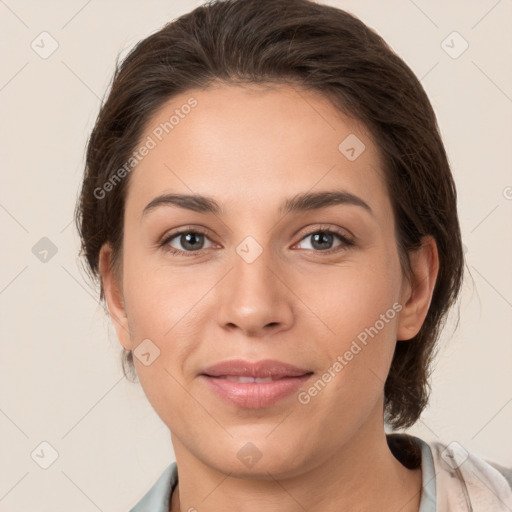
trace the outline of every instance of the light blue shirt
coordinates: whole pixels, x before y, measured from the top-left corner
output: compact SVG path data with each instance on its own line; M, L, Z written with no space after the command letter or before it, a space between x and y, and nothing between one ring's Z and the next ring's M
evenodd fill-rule
M178 482L178 472L176 462L172 462L164 471L152 487L134 507L129 512L168 512L171 494ZM433 458L431 450L427 443L416 437L404 434L393 434L400 436L407 436L421 446L422 491L419 512L436 512L436 483Z

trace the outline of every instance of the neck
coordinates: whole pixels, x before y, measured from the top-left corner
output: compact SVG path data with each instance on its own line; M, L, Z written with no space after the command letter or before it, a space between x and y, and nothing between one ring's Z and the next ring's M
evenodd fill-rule
M250 477L238 475L233 471L223 472L195 457L175 436L171 434L179 472L179 483L172 497L170 512L194 511L211 512L222 510L236 510L242 512L255 512L263 509L267 511L294 512L301 509L311 512L367 511L394 512L419 512L422 482L421 469L409 470L394 457L388 446L382 423L380 432L368 437L368 424L359 430L350 440L327 457L321 464L307 468L298 468L293 472L288 472L286 477L263 471Z

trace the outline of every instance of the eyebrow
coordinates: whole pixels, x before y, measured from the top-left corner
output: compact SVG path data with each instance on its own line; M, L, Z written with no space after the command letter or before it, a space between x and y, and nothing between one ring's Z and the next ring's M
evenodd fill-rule
M342 204L357 206L361 207L374 217L374 213L369 205L361 198L347 191L336 191L310 192L299 194L286 200L284 204L279 208L279 213L285 215L289 213L309 211L320 209L335 205ZM141 217L145 216L150 212L161 206L176 206L196 212L203 213L221 214L225 211L216 200L210 197L193 194L164 194L153 199L143 210Z

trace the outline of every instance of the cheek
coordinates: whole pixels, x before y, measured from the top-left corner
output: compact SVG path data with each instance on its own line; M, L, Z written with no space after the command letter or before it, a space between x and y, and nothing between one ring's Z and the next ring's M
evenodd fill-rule
M173 268L148 264L142 258L138 259L134 257L131 261L127 261L125 279L125 295L128 308L128 313L134 333L149 337L150 334L159 338L170 336L174 330L180 328L181 322L189 316L193 305L197 303L207 290L206 284L195 278L192 268Z
M388 261L385 265L377 261L372 261L368 257L365 262L350 263L324 273L315 275L314 279L307 279L303 284L303 296L307 298L304 302L311 304L313 309L328 327L331 335L341 339L355 337L358 333L371 326L396 303L399 297L401 279L397 261L395 262L392 256L382 256L373 260ZM391 313L394 319L394 309Z
M193 266L172 268L164 265L150 265L147 258L134 256L126 259L125 286L126 307L131 329L132 345L134 349L134 360L140 381L151 403L160 411L159 404L167 397L180 397L181 389L173 376L182 382L186 364L198 349L205 329L203 324L215 314L207 293L215 282L214 276L209 275L198 276L197 271ZM153 363L146 365L137 359L137 354L144 348L136 349L143 340L156 355ZM167 388L168 392L162 393L163 388Z
M396 293L395 286L390 286L389 275L383 277L381 271L373 271L366 269L365 272L347 272L337 287L332 281L328 292L318 295L318 300L323 302L321 320L331 328L325 336L319 336L316 343L322 347L326 357L317 379L300 397L302 404L308 404L309 410L318 415L328 410L336 418L346 418L349 413L352 419L349 423L355 428L369 415L381 397L393 355L396 342L396 324L401 305L395 301Z
M156 268L145 268L134 263L133 268L138 271L133 275L125 294L132 333L132 344L134 348L134 361L141 386L150 403L167 426L172 424L172 412L186 407L190 396L184 392L184 365L198 348L198 341L194 335L197 331L203 305L199 301L205 292L197 284L192 283L178 270L173 271ZM144 353L138 347L142 342L148 346L150 354L150 364L144 364L144 358L138 359L137 354Z
M398 302L401 280L400 269L397 254L377 255L361 264L339 268L333 275L324 277L323 282L316 281L312 297L322 322L329 327L323 343L329 354L329 366L339 363L331 372L337 375L335 387L343 388L345 381L350 380L351 385L363 389L370 384L368 378L380 387L385 381L395 347L398 315L403 306Z

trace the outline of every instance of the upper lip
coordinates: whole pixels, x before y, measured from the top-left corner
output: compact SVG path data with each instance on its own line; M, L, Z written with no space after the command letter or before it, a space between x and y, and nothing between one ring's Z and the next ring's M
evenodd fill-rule
M253 362L238 359L236 360L229 360L221 362L204 369L200 374L215 377L238 376L244 376L256 378L264 378L269 377L276 379L287 377L297 377L312 373L310 370L299 368L290 364L274 360L265 360Z

